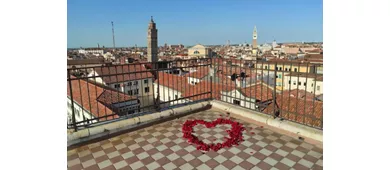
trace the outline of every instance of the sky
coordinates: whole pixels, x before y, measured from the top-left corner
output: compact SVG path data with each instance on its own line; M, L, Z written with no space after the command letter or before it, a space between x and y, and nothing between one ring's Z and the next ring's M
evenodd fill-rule
M92 47L97 47L98 43L102 46L113 47L111 21L114 21L115 37L115 43L117 47L146 46L147 40L147 28L152 15L158 31L158 45L183 44L187 46L194 45L198 43L208 45L226 44L229 39L231 44L251 43L253 29L256 24L258 35L258 44L269 43L275 40L279 42L315 42L323 40L323 9L322 0L200 0L102 0L67 0L67 48Z

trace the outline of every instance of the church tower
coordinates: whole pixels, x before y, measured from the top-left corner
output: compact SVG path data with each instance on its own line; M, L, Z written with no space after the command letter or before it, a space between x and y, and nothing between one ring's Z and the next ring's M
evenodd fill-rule
M158 51L157 38L157 32L156 25L153 20L153 17L151 17L151 20L148 26L148 31L147 40L148 44L147 49L147 61L150 62L157 62L158 60L157 55Z
M257 55L257 29L255 25L253 32L253 36L252 49L252 54Z

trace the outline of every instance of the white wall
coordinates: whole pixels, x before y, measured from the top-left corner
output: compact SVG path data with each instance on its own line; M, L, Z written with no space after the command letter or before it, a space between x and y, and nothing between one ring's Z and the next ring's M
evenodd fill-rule
M232 104L235 105L234 102L234 100L236 100L240 101L240 106L252 109L256 109L256 105L255 104L256 100L252 98L246 97L239 92L240 91L234 90L233 91L227 92L221 92L221 100Z
M88 111L84 109L75 101L73 103L74 107L75 119L76 120L75 122L83 121L85 116L85 120L94 118L94 116L88 112ZM72 110L71 100L68 96L67 99L67 107L68 123L72 123ZM95 120L91 122L95 122L98 120ZM83 122L82 124L78 124L80 125L84 124ZM84 118L83 116L84 114ZM71 122L69 122L70 120Z
M306 91L310 93L314 93L315 90L315 95L323 94L323 81L314 81L314 78L307 78L307 83L305 87L304 83L306 82L306 77L299 77L299 80L298 82L298 77L294 76L291 76L291 84L289 84L290 76L285 76L284 79L284 84L283 90L289 90L291 87L291 90L296 89L305 90L306 87ZM300 86L299 83L299 82L300 80L301 84ZM295 81L295 86L294 84ZM315 88L314 86L315 84ZM318 89L319 87L319 91Z
M178 99L179 98L183 97L181 92L168 87L164 86L160 84L159 87L159 91L160 95L159 97L160 101L170 101L175 100L175 99L176 94ZM154 83L154 95L156 99L157 97L157 91L158 87L157 83ZM186 100L180 100L176 101L170 103L172 104L180 104L185 103ZM166 105L164 106L169 106L169 103Z

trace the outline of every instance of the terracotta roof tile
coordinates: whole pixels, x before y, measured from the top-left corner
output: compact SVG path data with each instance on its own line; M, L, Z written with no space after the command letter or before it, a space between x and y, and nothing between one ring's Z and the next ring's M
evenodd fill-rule
M102 78L104 82L109 84L111 83L115 83L128 81L141 79L148 78L153 78L153 76L150 72L134 73L132 72L142 71L146 71L146 68L140 64L136 64L134 65L122 65L112 66L106 67L108 66L102 67L95 67L94 69L99 76L103 76ZM107 75L111 75L114 74L122 74L120 75L107 76Z

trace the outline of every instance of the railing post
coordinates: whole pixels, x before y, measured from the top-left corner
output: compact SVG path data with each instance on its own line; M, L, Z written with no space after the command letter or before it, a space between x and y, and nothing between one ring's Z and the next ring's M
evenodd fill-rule
M159 86L160 88L159 83L159 73L158 69L159 67L158 62L157 62L153 64L153 61L152 64L153 70L154 68L156 72L157 92L157 96L155 100L156 100L156 110L159 111L160 111L160 93L159 88L160 90Z
M274 83L273 98L273 108L274 118L278 117L276 110L276 88L277 72L277 62L275 62L274 71Z
M211 59L210 68L209 72L212 71L212 73L210 77L210 97L212 101L213 99L213 92L212 83L213 85L212 79L215 75L215 69L213 69L213 59Z
M73 95L72 86L70 72L71 71L67 70L68 74L68 79L69 87L70 95L72 115L72 121L74 128L74 129L77 133L77 128L76 123L74 109Z

